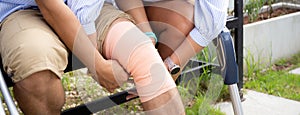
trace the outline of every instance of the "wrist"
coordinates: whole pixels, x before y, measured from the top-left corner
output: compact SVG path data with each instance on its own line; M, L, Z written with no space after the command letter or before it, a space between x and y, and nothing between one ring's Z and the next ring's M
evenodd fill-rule
M174 75L177 74L180 70L181 69L180 66L173 62L173 60L169 57L168 57L164 60L165 66L166 64L168 71L172 74L170 75Z
M156 36L154 32L145 32L146 35L150 38L154 39L156 45L157 41L158 43L158 38Z
M106 59L103 58L99 52L96 52L95 56L96 54L95 58L96 56L95 61L95 69L97 74L100 74L104 72L102 71L106 71L105 68L106 68L108 64ZM100 56L97 56L98 55Z

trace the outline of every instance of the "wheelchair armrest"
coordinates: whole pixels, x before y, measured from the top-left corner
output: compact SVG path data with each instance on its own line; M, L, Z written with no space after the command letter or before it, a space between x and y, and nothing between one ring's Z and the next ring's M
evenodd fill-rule
M238 66L236 62L236 58L234 49L233 42L230 32L226 29L224 29L228 31L222 31L214 42L217 47L218 60L219 60L220 65L221 69L220 72L224 79L224 84L229 85L233 84L238 83Z

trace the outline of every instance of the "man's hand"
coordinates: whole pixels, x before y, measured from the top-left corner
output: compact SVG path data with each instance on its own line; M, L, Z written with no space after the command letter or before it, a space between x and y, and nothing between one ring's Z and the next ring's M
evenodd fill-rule
M95 65L96 63L96 74L93 78L106 88L111 92L125 82L128 78L128 73L121 67L117 61L109 60L105 60L95 47L90 41L91 40L93 41L97 34L92 34L88 37L82 28L80 23L76 16L66 4L61 0L35 0L43 16L47 22L54 30L60 38L66 45L88 68L92 70L92 73L94 73ZM92 38L93 39L89 39L89 37ZM96 56L91 56L94 55Z
M103 65L98 66L97 71L96 69L97 76L94 76L94 79L102 86L106 88L109 92L113 92L116 88L120 87L123 83L127 81L129 77L129 75L117 61L113 60L106 60Z

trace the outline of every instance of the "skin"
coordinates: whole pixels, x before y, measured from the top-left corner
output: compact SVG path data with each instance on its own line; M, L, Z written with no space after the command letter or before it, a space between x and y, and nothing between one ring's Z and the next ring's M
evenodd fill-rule
M111 60L105 60L95 48L95 43L92 42L97 35L96 34L86 35L76 17L70 9L65 5L63 1L59 0L36 0L36 2L41 11L46 22L51 26L68 48L72 50L75 55L90 69L95 78L101 85L105 87L112 92L115 88L119 87L119 85L114 78L114 76L121 76L124 78L128 77L128 75L118 63L117 61ZM59 115L65 100L65 97L62 85L60 80L52 71L45 70L33 74L21 81L16 83L13 90L16 99L18 103L24 114L37 115ZM81 46L77 46L76 45L76 39L80 41ZM78 49L73 49L75 45ZM90 57L85 55L95 55ZM124 83L127 79L123 81ZM108 76L110 77L103 77Z
M144 10L143 4L141 0L131 0L129 5L127 2L129 1L123 0L115 0L119 8L129 14L132 15L133 19L134 19L136 24L138 28L144 32L153 32L153 31L148 21L145 9ZM151 39L154 45L155 44L155 40L156 39L152 38Z
M60 38L71 51L87 66L94 76L93 78L98 81L101 85L105 87L110 91L112 91L119 86L120 81L116 81L114 76L122 76L122 78L126 78L129 76L117 62L112 60L105 60L95 47L95 42L93 42L96 34L86 35L76 17L70 9L65 5L63 1L59 0L35 0L43 16L46 21L54 30ZM19 82L14 86L14 90L15 96L24 114L37 115L59 115L65 100L64 93L60 79L53 73L50 71L46 70L44 71L38 72L31 75L23 80ZM143 104L144 109L148 111L147 114L163 114L167 113L171 114L182 113L184 112L183 106L178 92L176 88L174 88L144 103ZM118 23L118 21L123 21L122 19L118 19L113 23ZM174 111L174 108L178 108L176 109L181 111ZM121 82L128 80L126 79L122 79ZM94 55L92 56L85 56L87 55Z
M119 76L123 76L128 77L128 75L116 61L109 60L105 60L90 41L88 37L82 29L79 21L70 9L60 0L36 0L36 4L37 3L42 14L45 19L58 35L61 39L72 52L85 64L94 75L94 79L101 79L97 80L100 84L109 89L109 91L114 91L112 90L119 86L115 82L114 75ZM75 40L79 40L81 45L76 45ZM90 57L85 55L95 55ZM116 71L113 71L113 66ZM108 76L110 77L103 77ZM73 49L76 48L76 50Z
M64 92L63 87L60 80L55 74L50 71L43 71L35 73L21 81L15 84L13 88L14 96L17 101L19 106L24 114L27 115L59 115L65 100L65 96Z
M146 3L145 6L141 0L132 0L130 4L126 4L124 0L116 0L118 6L122 10L131 15L135 19L136 23L140 29L144 32L151 31L155 32L159 39L159 43L157 44L157 48L159 53L164 61L169 56L173 61L173 62L177 64L183 68L190 58L194 56L205 47L200 46L195 42L192 39L188 34L192 30L194 26L193 21L193 5L185 1L175 0L165 1L150 3ZM175 81L180 73L172 76Z
M147 114L151 114L155 115L160 114L171 114L169 115L178 114L184 114L184 108L179 94L177 88L174 87L159 95L151 94L152 96L155 95L155 97L151 98L151 99L144 102L142 102L143 109L145 110ZM118 57L119 56L113 57L119 60L121 64L125 67L127 66L127 70L132 73L133 78L136 83L137 90L140 90L137 88L142 88L141 86L141 82L138 82L139 80L143 82L146 79L150 81L151 83L145 86L153 88L151 89L146 89L148 88L142 90L150 90L159 88L162 90L165 88L156 87L160 81L159 82L157 78L152 78L152 80L145 78L143 80L141 79L143 75L150 75L147 73L145 74L145 72L149 72L152 74L151 71L151 66L150 68L146 67L144 67L149 69L145 69L137 68L133 69L132 66L139 67L144 66L145 63L141 62L142 61L141 58L137 59L133 59L137 61L133 61L129 63L133 64L134 63L136 65L126 65L127 61L122 61L123 58L127 59L128 52L133 53L136 51L140 54L142 53L137 50L144 51L148 49L141 49L144 47L134 47L135 51L134 52L126 51L125 49L126 54L116 54L118 55L122 55L122 58ZM121 18L119 18L114 22L110 28L108 35L107 41L109 41L110 37L112 38L110 39L117 39L120 41L126 39L130 39L133 41L139 41L136 39L142 39L139 37L130 38L123 34L124 33L130 32L133 28L136 28L134 32L132 33L137 33L139 32L137 28L132 24L131 25L123 26L126 21L128 24L128 20L125 20ZM171 77L169 75L165 75L169 72L165 69L164 68L161 74L159 73L159 77L162 78L167 77ZM146 46L151 46L147 48L153 47L153 49L148 50L151 55L155 55L156 51L153 46L152 45L148 43L148 44L145 43ZM121 51L123 47L121 46L128 44L125 42L120 42L123 44L117 44L120 46L115 48L116 51ZM151 57L149 58L154 59L154 63L159 63L163 65L164 64L160 61L159 57ZM143 95L150 95L146 93L140 92L139 91L140 96ZM170 78L169 78L168 83L169 85L170 83L175 85ZM131 95L126 98L129 99L133 96L135 95ZM161 71L157 71L153 70L156 74ZM104 49L106 49L105 48L107 44L104 43ZM148 76L151 77L155 77L155 75L153 75ZM152 83L153 80L157 82L153 83ZM174 111L174 108L177 108L176 111ZM139 33L138 37L140 35L143 33ZM146 63L152 65L151 61L150 63ZM128 92L132 94L135 92ZM130 49L132 49L129 47L125 47ZM131 56L136 57L133 55L128 55ZM114 44L113 43L115 42L108 42ZM117 32L120 34L115 34ZM105 51L109 51L109 50L103 50ZM135 46L139 46L137 45L132 45ZM141 64L139 63L140 61L142 64ZM131 58L128 59L131 60Z

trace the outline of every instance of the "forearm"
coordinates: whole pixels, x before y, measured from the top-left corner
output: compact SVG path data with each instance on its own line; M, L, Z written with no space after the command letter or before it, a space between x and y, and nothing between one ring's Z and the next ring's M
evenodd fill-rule
M62 1L58 0L36 0L37 3L45 19L49 24L55 31L61 39L72 52L90 69L94 68L95 62L95 58L98 63L104 60L102 56L98 53L95 47L93 46L88 37L85 33L76 17L73 13Z
M188 60L194 56L201 51L204 47L203 47L199 45L193 40L192 39L190 36L187 36L187 37L183 42L174 52L170 57L171 57L171 58L174 62L175 63L181 66L182 67L186 66L185 65L188 61Z
M137 26L144 32L151 32L152 30L148 21L147 17L142 0L131 0L129 4L128 1L124 0L115 0L119 8L125 12L131 15L134 19Z
M88 35L88 37L94 46L97 48L97 33L93 33L93 34Z

